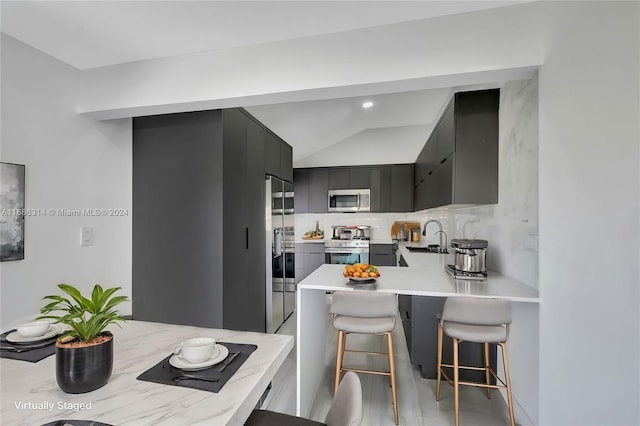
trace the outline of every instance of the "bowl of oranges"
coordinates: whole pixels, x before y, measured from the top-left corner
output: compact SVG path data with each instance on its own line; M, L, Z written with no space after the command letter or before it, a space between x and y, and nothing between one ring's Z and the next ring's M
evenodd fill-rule
M378 268L376 266L368 264L357 263L352 265L345 265L343 272L344 277L351 281L368 282L372 282L376 280L380 275Z

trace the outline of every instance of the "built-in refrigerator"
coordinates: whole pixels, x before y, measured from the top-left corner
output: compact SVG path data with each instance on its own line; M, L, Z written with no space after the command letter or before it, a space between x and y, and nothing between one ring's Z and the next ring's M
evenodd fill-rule
M294 196L292 184L272 176L266 176L266 207L265 211L266 235L266 275L265 279L266 287L266 314L267 332L275 332L294 311L296 286L295 279L294 207Z

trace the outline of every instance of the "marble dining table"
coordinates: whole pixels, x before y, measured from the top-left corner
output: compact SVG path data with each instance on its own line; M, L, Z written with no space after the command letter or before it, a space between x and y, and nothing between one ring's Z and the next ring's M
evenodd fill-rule
M242 425L256 406L271 381L293 347L293 336L196 327L137 321L133 320L112 328L114 336L114 358L113 373L108 383L100 389L82 394L66 394L57 386L55 374L55 355L36 363L7 359L0 359L1 404L0 419L1 425L41 425L60 420L88 420L115 425ZM194 337L212 337L222 342L258 345L256 349L228 381L218 393L137 380L138 376L167 357L181 341Z

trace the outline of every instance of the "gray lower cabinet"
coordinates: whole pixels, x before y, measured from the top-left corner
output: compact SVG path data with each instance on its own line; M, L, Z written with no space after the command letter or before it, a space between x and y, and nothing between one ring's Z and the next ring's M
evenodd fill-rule
M369 263L378 266L396 266L396 256L394 248L394 244L370 244L370 256Z
M398 300L399 312L405 335L411 364L419 367L423 378L437 379L437 334L438 320L436 315L442 312L445 298L421 296L399 295ZM459 348L460 365L483 366L483 348L481 344L462 342ZM483 371L460 370L460 379L470 381L484 381L485 377ZM443 363L452 364L452 340L445 336L443 346ZM490 365L496 370L496 347L490 347ZM408 266L406 260L401 255L399 263L402 268ZM452 374L449 369L447 374L452 378Z
M454 204L495 204L498 200L498 129L499 89L456 93L453 97L416 160L414 179L414 211Z
M296 274L295 278L297 283L301 281L323 264L325 263L325 247L323 243L315 242L311 243L295 243L295 268Z
M132 307L134 319L216 328L223 328L264 332L266 328L265 309L265 244L264 222L266 133L266 128L243 109L227 109L133 118L133 178Z

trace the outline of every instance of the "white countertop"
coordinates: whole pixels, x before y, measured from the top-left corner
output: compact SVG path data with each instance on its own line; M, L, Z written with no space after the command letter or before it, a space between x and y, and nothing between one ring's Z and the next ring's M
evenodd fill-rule
M293 336L204 328L135 321L128 321L122 328L114 327L114 360L113 373L108 383L100 389L84 394L67 394L58 388L55 376L55 355L36 363L6 359L0 359L1 381L2 425L39 425L61 419L81 419L98 421L116 425L243 425L293 346ZM218 393L136 380L137 376L155 365L172 352L175 346L184 339L206 335L223 342L256 344L258 347ZM19 408L15 405L22 402L36 404L48 403L53 406L52 410L31 408ZM76 411L64 408L64 404L84 404L91 403L91 407Z
M401 246L400 251L410 267L382 266L378 268L381 275L376 282L376 290L399 294L443 297L461 295L470 295L480 297L501 297L520 302L539 303L538 291L515 280L493 271L488 271L488 277L486 281L465 280L455 280L444 269L446 264L451 264L450 258L451 254L447 255L428 253L412 253ZM353 289L357 288L342 275L344 266L326 264L321 266L297 285L299 289L311 289L331 291Z

